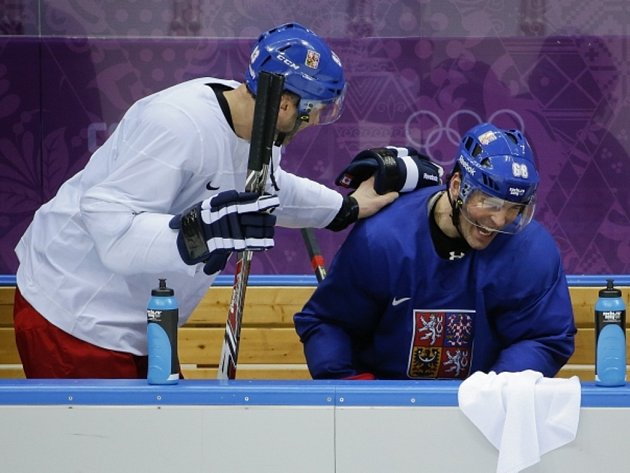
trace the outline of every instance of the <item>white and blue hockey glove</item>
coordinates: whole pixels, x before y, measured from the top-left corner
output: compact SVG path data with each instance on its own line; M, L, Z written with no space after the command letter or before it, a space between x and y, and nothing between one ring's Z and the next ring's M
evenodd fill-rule
M432 162L430 158L417 152L413 147L397 147L389 146L382 148L372 148L358 153L348 166L340 173L334 182L339 186L355 189L365 180L374 175L375 179L374 189L379 194L384 194L391 191L402 192L408 192L423 187L437 185L442 183L443 170L441 166Z
M181 257L186 264L192 265L204 262L204 273L211 274L224 269L231 252L244 250L261 251L274 247L274 226L277 218L269 213L280 204L276 195L259 195L252 192L239 193L235 190L229 190L218 194L195 205L180 214L173 217L169 223L170 228L178 230L177 245Z

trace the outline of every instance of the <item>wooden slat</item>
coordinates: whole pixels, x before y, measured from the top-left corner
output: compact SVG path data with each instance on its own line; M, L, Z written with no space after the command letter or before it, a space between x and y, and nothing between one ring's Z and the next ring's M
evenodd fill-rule
M577 365L567 364L559 372L556 377L567 378L574 376L578 376L582 382L587 381L594 381L595 377L594 369L594 365ZM630 380L630 367L626 373L627 380Z
M243 320L243 325L276 325L293 326L293 315L301 309L314 290L314 287L275 287L255 286L247 288L245 300ZM221 326L225 325L228 311L228 307L232 291L232 287L212 287L193 313L186 325L203 325L207 324Z
M12 326L13 320L13 305L14 299L15 287L0 287L0 327Z
M17 364L21 363L15 342L14 332L13 328L2 327L0 330L0 364Z
M270 325L293 326L293 315L301 309L312 293L315 288L310 286L298 287L276 287L254 286L247 288L245 301L243 323L252 326L262 325L266 326ZM193 312L188 322L189 326L202 325L225 326L232 287L214 287L209 290L204 298ZM12 325L13 300L15 287L0 287L0 326L8 326Z
M13 286L1 286L0 289L0 305L13 305L13 300L15 291L15 287Z
M279 380L312 379L305 365L249 365L239 363L236 376L236 379L274 379ZM182 371L186 379L216 379L217 375L217 368L197 367L183 367Z
M578 376L581 381L594 381L594 365L580 365L566 364L555 377L560 378L569 378L573 376Z
M261 329L244 327L241 333L241 341L239 353L239 362L251 364L270 364L305 363L302 345L293 329L285 328ZM211 365L216 366L219 362L221 346L224 334L224 328L192 328L184 327L179 330L178 343L178 351L181 363L188 364ZM20 363L12 328L0 328L0 364L11 364Z
M305 363L302 344L294 330L287 328L261 329L244 327L241 333L241 340L239 354L239 363L254 364L270 364ZM189 363L216 366L219 361L224 332L224 328L192 328L184 327L179 330L178 345L178 350L181 363Z
M11 365L9 366L4 366L0 368L0 379L24 379L25 375L21 365Z
M570 294L574 312L575 322L578 328L585 327L594 327L594 307L598 294L598 288L588 287L575 287L570 289Z
M576 334L575 345L575 352L569 360L568 363L573 364L593 364L595 359L595 343L594 328L580 328ZM629 351L628 355L630 355Z

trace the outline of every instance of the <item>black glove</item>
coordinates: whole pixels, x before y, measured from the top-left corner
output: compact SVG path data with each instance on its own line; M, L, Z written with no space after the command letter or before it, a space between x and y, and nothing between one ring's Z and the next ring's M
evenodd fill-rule
M360 152L336 179L335 183L339 186L355 189L365 180L375 175L375 191L379 194L384 194L391 191L402 192L408 192L419 188L441 184L443 172L442 167L432 162L429 157L421 154L411 147L399 148L391 147L373 148Z
M211 274L223 269L232 251L250 250L255 251L266 250L274 246L274 228L276 217L268 213L280 204L277 196L267 195L260 196L251 192L240 193L235 190L229 190L218 194L195 205L180 214L173 217L169 223L170 228L178 230L177 245L180 255L185 263L191 265L205 262L204 272Z

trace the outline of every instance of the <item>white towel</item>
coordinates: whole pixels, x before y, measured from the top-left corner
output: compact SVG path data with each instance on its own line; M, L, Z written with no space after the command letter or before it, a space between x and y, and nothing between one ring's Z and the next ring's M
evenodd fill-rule
M541 373L530 370L516 373L488 373L476 372L461 383L458 394L458 400L460 409L498 450L497 473L516 473L540 461L541 456L574 440L577 433L581 399L581 387L577 375L569 379L553 378L544 378Z

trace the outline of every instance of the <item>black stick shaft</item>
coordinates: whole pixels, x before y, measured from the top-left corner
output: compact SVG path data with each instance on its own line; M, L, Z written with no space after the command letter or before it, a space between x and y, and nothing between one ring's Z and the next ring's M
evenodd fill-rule
M284 82L284 77L276 74L261 72L258 79L258 83L248 161L248 170L245 187L246 191L260 194L264 193L271 158L277 118ZM232 295L229 308L224 339L217 377L221 379L235 379L237 366L243 313L246 289L253 255L252 251L246 250L238 254Z

